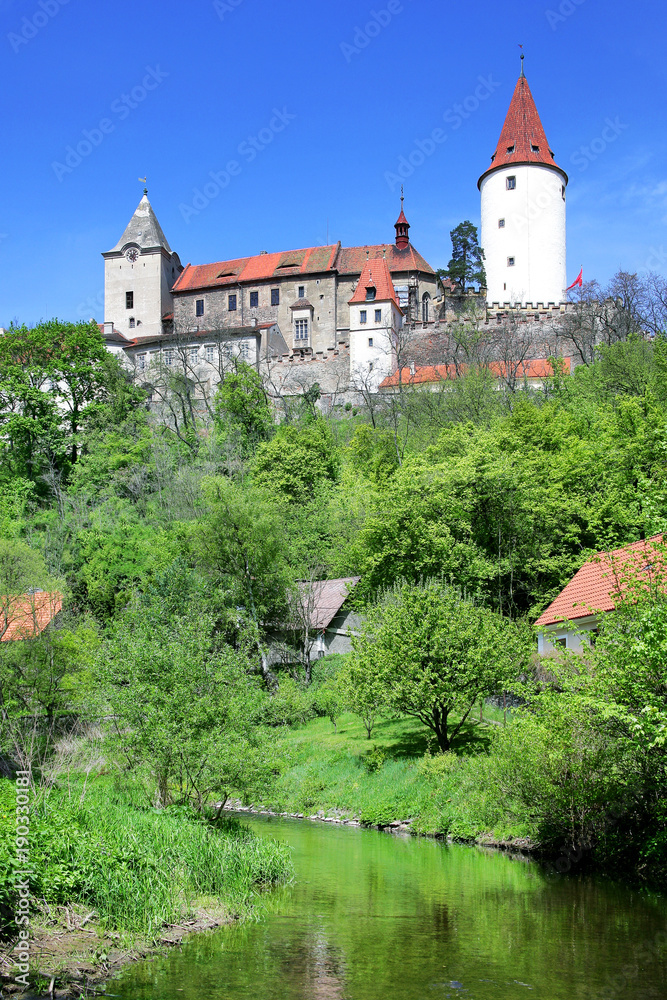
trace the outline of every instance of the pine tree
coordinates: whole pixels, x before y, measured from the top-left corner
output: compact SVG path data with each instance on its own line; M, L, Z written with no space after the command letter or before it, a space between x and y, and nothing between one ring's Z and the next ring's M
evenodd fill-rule
M486 276L484 266L484 250L479 246L477 228L467 219L450 232L452 243L452 257L444 275L456 284L463 290L469 285L474 283L486 288Z

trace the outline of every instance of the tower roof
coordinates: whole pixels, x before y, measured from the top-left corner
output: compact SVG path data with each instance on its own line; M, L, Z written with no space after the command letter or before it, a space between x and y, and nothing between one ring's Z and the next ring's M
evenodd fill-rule
M111 252L120 251L129 243L134 243L143 249L163 247L170 255L172 251L157 219L148 198L145 190L144 194L121 238Z
M367 259L364 265L355 291L348 304L378 301L376 302L392 301L400 311L399 304L387 262L385 258ZM367 299L367 292L370 288L375 289L375 296L371 299Z
M553 168L563 175L567 183L567 174L556 164L554 154L550 147L527 80L522 73L517 82L496 149L492 157L492 164L480 177L477 187L488 174L501 167L523 164L542 164Z

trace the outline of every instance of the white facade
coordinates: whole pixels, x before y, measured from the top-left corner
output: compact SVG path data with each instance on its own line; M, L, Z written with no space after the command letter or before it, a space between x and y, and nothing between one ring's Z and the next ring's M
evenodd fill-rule
M350 304L350 370L352 384L361 389L377 392L381 382L396 369L396 349L403 318L400 308L392 301L370 301Z
M559 169L536 163L501 166L491 170L481 179L481 243L484 251L487 280L487 299L488 303L533 304L557 304L566 300L566 176Z
M538 634L538 654L543 655L556 654L564 650L578 654L585 652L594 644L594 638L597 634L599 622L597 616L590 616L571 622L545 626Z

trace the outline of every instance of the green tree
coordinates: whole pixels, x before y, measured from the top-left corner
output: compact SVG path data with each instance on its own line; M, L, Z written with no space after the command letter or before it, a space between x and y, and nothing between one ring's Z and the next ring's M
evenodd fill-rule
M462 596L454 590L437 583L430 583L424 586L405 585L387 595L385 601L370 612L361 634L353 643L357 669L377 672L389 704L399 711L417 718L433 731L442 752L450 749L475 703L480 697L505 689L520 672L527 649L526 637L516 624ZM459 713L458 722L451 723L452 713Z
M257 449L253 466L253 477L256 483L285 500L306 503L312 500L320 486L326 482L334 482L338 479L339 463L337 450L329 427L322 418L317 418L302 426L282 423L272 440L261 443Z
M351 655L347 657L338 679L346 706L362 720L368 739L372 739L372 732L383 710L387 708L388 701L386 689L379 662L374 662L372 646L366 645L363 650L363 655Z
M477 228L467 219L454 228L450 233L452 244L452 257L444 274L464 291L468 285L475 283L482 287L486 287L486 276L484 266L484 250L479 246Z
M241 360L233 371L225 373L214 398L214 410L216 426L220 432L239 431L242 439L242 450L246 453L254 450L258 443L269 438L273 427L273 422L267 396L261 378L255 369Z

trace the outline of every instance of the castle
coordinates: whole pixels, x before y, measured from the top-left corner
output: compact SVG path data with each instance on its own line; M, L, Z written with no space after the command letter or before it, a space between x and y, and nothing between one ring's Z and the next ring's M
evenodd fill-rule
M105 301L104 334L108 349L126 357L140 377L158 367L182 371L202 393L211 392L235 358L244 358L269 378L278 394L297 395L316 381L327 395L366 389L374 391L404 363L400 347L410 335L415 343L430 345L429 363L439 362L438 345L446 328L456 317L452 309L457 289L438 275L412 244L402 199L393 242L352 247L336 244L284 251L184 267L166 239L145 192L117 245L105 254ZM522 67L495 152L478 182L481 200L481 239L487 276L484 323L497 325L509 312L531 322L556 321L565 309L566 261L565 201L568 178L551 151L524 72Z

